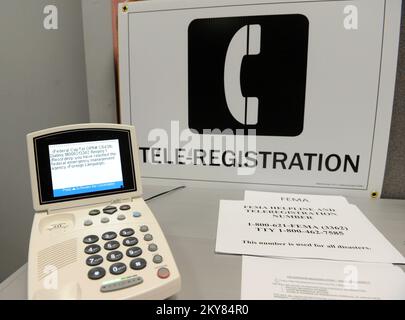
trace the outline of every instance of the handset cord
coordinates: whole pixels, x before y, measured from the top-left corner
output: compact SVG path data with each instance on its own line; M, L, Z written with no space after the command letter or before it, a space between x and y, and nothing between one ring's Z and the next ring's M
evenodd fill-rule
M183 185L183 186L176 187L172 189L165 191L150 197L144 200L146 201L146 202L156 198L172 192L182 189L184 189L186 186Z

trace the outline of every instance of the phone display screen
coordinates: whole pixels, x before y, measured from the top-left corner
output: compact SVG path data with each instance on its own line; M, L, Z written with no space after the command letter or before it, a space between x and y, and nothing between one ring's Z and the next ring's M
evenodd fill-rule
M62 132L39 137L34 140L34 147L36 155L36 165L38 173L38 183L40 200L41 204L72 200L131 191L136 191L136 186L130 132L125 130L107 129L82 129Z
M121 189L124 187L122 173L118 138L113 140L106 140L54 145L49 145L49 150L53 195L55 197L59 197L108 190Z

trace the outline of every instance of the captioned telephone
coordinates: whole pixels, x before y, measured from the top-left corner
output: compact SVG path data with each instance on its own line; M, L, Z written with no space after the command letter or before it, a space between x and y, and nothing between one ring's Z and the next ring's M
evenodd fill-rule
M79 124L59 127L36 132L27 135L27 142L33 204L35 212L30 241L28 265L28 299L165 299L180 291L181 280L175 261L160 226L142 197L137 145L134 126L107 124Z

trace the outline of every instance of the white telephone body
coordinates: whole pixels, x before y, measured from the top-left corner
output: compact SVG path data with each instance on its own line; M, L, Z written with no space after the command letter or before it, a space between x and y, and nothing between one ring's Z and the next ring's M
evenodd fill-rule
M28 299L165 299L180 291L181 279L175 261L162 231L148 206L142 198L142 193L135 130L133 126L109 124L83 124L59 127L35 132L27 135L27 142L33 201L35 212L30 241L28 265Z
M258 121L258 108L259 102L256 97L245 97L242 95L240 82L241 64L242 60L245 55L256 55L260 54L261 27L257 24L252 24L241 27L233 37L228 47L225 60L224 79L224 86L227 105L234 118L240 123L246 125L255 125ZM234 67L238 64L239 68Z

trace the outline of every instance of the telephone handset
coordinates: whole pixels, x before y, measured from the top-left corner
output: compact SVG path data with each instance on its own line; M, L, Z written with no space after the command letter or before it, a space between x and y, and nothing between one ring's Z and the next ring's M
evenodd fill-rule
M27 135L27 141L33 202L35 212L30 241L28 264L28 299L166 299L179 291L181 282L180 277L173 255L158 223L150 209L143 199L135 130L133 126L110 124L83 124L59 127L40 131Z
M240 77L242 60L245 55L256 55L260 54L261 28L259 24L253 24L249 25L246 25L239 29L233 37L228 47L225 61L224 78L224 86L227 105L230 112L237 121L245 125L255 125L258 121L258 108L259 102L257 97L244 97L241 90ZM234 68L237 64L240 68Z

